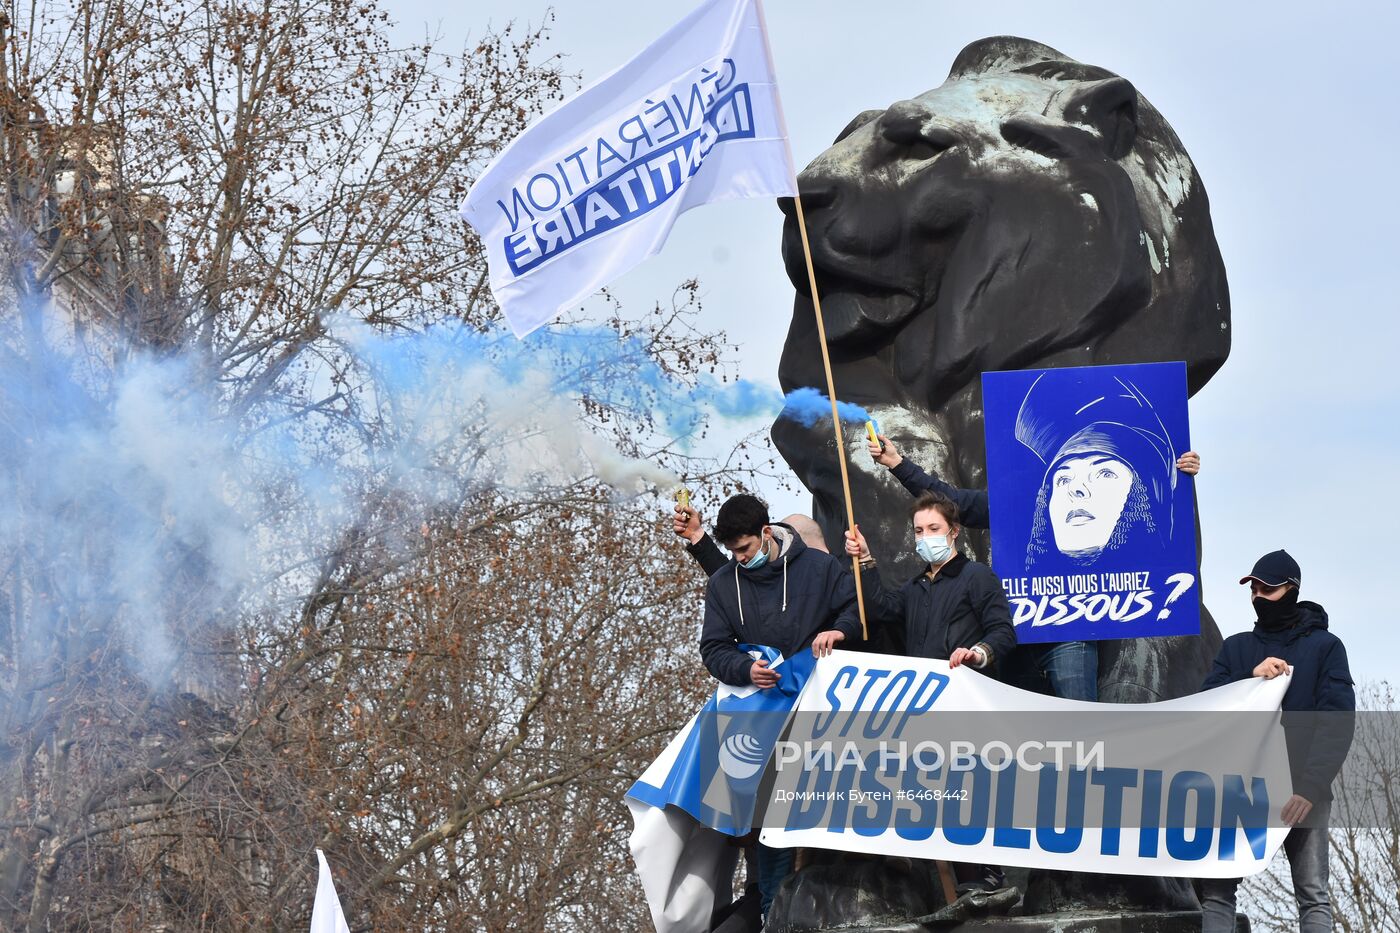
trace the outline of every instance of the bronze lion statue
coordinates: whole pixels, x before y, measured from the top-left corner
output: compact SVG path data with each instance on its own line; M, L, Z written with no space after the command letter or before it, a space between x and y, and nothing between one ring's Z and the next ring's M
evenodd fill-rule
M1173 129L1128 80L1031 40L997 36L970 44L958 55L944 84L911 99L857 115L799 176L838 395L868 408L905 455L957 486L986 486L980 374L989 370L1184 360L1193 395L1224 364L1230 345L1229 293L1202 180ZM1100 642L1100 696L1106 702L1144 702L1194 693L1221 642L1215 623L1203 609L1202 636ZM914 574L905 490L865 453L864 431L845 430L856 512L890 585ZM1026 896L1027 914L1091 905L1143 909L1193 909L1197 903L1183 880L1039 875ZM837 554L846 519L830 423L807 428L780 417L771 431L776 447L813 494L813 512ZM784 390L825 386L811 297L791 201L782 250L797 297L778 375ZM981 560L989 558L986 533L966 535ZM795 922L786 903L774 908L781 922Z
M1193 394L1223 365L1230 345L1228 287L1200 176L1172 128L1128 80L1028 39L997 37L974 42L959 54L945 83L914 98L858 114L798 176L839 396L869 409L905 455L957 486L985 486L980 374L987 370L1185 360ZM1220 640L1213 621L1205 617L1203 638L1102 642L1100 695L1107 701L1147 701L1194 692ZM877 554L903 557L883 564L892 584L913 574L904 489L866 455L862 431L846 431L857 517ZM835 551L846 518L829 423L806 428L780 417L772 431L776 447L814 495L814 513ZM805 265L790 201L783 254L798 296L778 375L785 392L806 385L826 391ZM989 555L984 533L968 536L982 560Z

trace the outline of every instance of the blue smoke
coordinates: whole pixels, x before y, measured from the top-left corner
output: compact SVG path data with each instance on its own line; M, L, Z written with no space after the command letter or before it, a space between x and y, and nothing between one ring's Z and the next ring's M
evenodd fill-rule
M771 416L783 399L775 389L742 379L726 384L703 372L690 384L670 373L651 355L644 335L622 336L607 327L550 327L519 341L505 327L482 331L447 324L411 334L383 337L354 325L345 325L331 331L370 367L383 390L402 395L418 395L431 390L433 383L469 375L483 382L477 389L493 394L522 392L589 401L655 429L665 441L689 445L709 419L738 420Z
M34 625L33 651L75 629L124 632L129 653L152 682L164 681L181 662L181 645L190 622L295 605L325 558L359 522L383 529L390 514L411 534L418 516L481 492L508 495L552 490L595 477L627 493L677 482L663 465L620 451L615 432L622 431L645 447L686 449L710 418L737 419L771 415L781 402L778 392L749 382L722 383L707 375L683 381L651 357L644 335L621 336L606 328L548 328L520 342L503 329L481 331L457 324L386 335L354 321L329 321L329 335L308 347L267 397L248 408L233 393L249 374L221 374L198 354L125 354L25 339L19 332L0 337L0 558L24 561L24 568L59 568L56 582L15 626Z
M780 416L793 420L806 427L812 427L824 420L829 421L831 417L831 400L814 387L802 387L786 394ZM840 417L843 422L852 422L863 423L874 419L864 408L856 404L838 400L837 404Z

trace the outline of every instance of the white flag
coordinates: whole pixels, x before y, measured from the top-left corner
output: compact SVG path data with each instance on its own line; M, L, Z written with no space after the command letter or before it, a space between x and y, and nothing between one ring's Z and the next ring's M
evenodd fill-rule
M349 928L341 907L333 882L328 862L319 847L316 851L319 864L318 881L310 927L310 933L349 933Z
M796 183L758 0L707 0L632 60L580 92L519 135L475 182L460 210L486 243L492 291L517 337L524 336L661 249L678 214L697 205L729 199L796 195Z

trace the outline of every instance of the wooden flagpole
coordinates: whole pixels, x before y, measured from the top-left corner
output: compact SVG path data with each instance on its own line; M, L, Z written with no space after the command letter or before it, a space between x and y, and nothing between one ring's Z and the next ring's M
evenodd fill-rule
M776 114L784 146L788 172L793 184L794 200L803 251L815 313L828 393L832 408L833 423L849 528L854 528L855 521L838 409L817 286L799 190L793 165L787 129L774 74L773 93L778 105ZM858 557L852 557L852 567L854 575L858 610L863 639L867 641L869 636L863 599L863 591ZM767 61L772 69L773 58L768 35L762 0L754 0Z
M838 406L817 285L800 194L794 197L795 209L814 309L828 395L831 405L834 430L849 528L855 528L854 511ZM946 902L952 905L957 899L955 876L949 863L939 859L936 864ZM863 598L862 580L858 557L852 556L852 563L863 640L869 637Z
M810 249L800 193L794 196L795 210L814 309L828 396L831 406L834 432L847 517L847 528L855 529L855 521L848 469L837 400L814 267ZM863 597L863 589L859 558L851 556L857 603L863 640L868 640L869 636Z
M831 404L833 424L849 528L855 528L854 513L838 406L817 285L800 194L791 162L791 151L787 144L788 136L782 109L779 104L778 115L794 188L794 204L815 315L828 395ZM868 640L869 636L863 598L862 580L858 557L852 556L852 562L858 609L863 639ZM955 877L948 861L937 860L937 866L945 898L950 905L957 899ZM770 67L773 59L761 0L755 0L761 30Z

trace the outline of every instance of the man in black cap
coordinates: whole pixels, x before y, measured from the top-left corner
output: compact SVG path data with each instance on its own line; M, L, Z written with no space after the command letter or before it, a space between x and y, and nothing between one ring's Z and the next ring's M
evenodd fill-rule
M1299 913L1299 929L1305 933L1320 933L1333 930L1333 915L1328 892L1328 823L1332 782L1339 771L1351 743L1355 697L1345 647L1337 636L1328 631L1328 615L1318 603L1298 600L1302 571L1287 551L1278 550L1261 557L1240 584L1249 584L1257 620L1253 630L1227 637L1201 689L1205 690L1252 677L1269 679L1291 671L1291 680L1281 703L1294 792L1282 807L1281 818L1292 828L1285 841ZM1235 929L1235 896L1238 879L1210 879L1202 882L1202 933L1232 933ZM1333 712L1333 716L1317 716L1316 712Z

